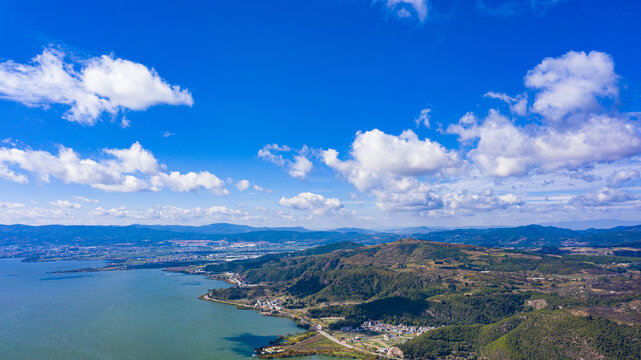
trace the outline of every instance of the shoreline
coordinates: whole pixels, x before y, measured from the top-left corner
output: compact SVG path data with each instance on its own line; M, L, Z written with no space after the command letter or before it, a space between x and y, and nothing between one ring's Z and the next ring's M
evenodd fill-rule
M303 318L285 311L281 311L277 313L268 313L249 305L236 303L231 301L212 298L208 293L200 296L199 300L208 301L234 306L238 309L245 310L253 310L264 316L287 318L293 321L302 329L323 337L343 347L344 351L320 350L288 350L281 353L276 353L260 354L259 351L270 347L277 346L278 343L263 346L255 349L257 358L270 359L298 357L305 357L317 355L347 359L353 359L357 360L364 359L396 359L396 358L380 354L376 354L360 348L344 343L311 322Z

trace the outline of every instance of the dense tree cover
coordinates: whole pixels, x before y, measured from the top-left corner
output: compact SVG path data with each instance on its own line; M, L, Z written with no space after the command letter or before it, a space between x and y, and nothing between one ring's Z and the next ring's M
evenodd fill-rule
M559 258L559 257L544 255L527 257L490 257L489 260L488 270L507 272L532 271L549 274L570 274L575 273L583 269L596 267L587 259L573 258L566 256Z
M604 260L599 257L587 258L549 255L501 250L490 250L473 246L444 244L415 240L401 240L393 243L364 247L351 243L339 243L294 253L267 255L259 258L207 266L205 270L213 272L239 272L248 283L280 284L288 289L289 293L313 303L328 301L371 300L398 295L407 297L411 294L435 288L448 287L450 292L456 292L461 285L453 281L446 283L435 275L422 272L404 271L410 266L437 266L442 269L484 270L519 273L530 271L547 274L569 274L596 267L594 263L587 260ZM495 286L507 285L499 282Z
M628 306L632 301L641 299L634 273L620 275L640 262L628 266L615 265L631 258L603 256L553 255L515 250L481 248L474 246L436 243L418 240L401 240L393 243L365 247L343 248L339 244L305 255L298 253L268 256L261 258L221 265L217 268L237 272L248 281L260 285L246 288L220 290L226 298L247 299L276 295L287 299L286 307L307 308L308 315L313 318L338 317L342 320L330 323L330 328L357 327L367 320L379 320L387 323L426 326L441 326L406 343L401 347L408 359L425 359L449 357L474 358L482 357L519 359L544 358L635 358L638 354L638 327L625 327L601 318L577 318L566 310L579 308L577 313L609 315L597 312L608 308ZM550 349L537 354L538 348L549 343ZM616 346L620 351L606 350ZM532 303L528 300L546 300ZM344 302L357 304L338 305ZM534 307L546 309L534 311Z
M286 290L291 294L298 297L304 297L315 293L319 291L327 285L322 283L321 279L317 276L309 274L308 276L301 277L297 282Z
M589 358L624 359L641 359L641 326L635 326L621 325L607 319L587 317L587 318L573 316L565 312L541 312L532 315L518 327L497 341L487 345L482 351L490 357L496 357L501 356L513 359L566 359Z
M609 229L592 229L579 231L553 227L547 227L535 225L510 228L462 229L435 232L424 234L413 234L413 238L421 239L439 242L470 244L491 247L513 247L527 249L542 247L556 247L566 245L604 246L624 245L639 247L641 238L641 226L617 227Z
M344 317L345 319L332 324L332 328L339 329L344 326L360 325L365 320L379 320L391 323L397 323L417 325L429 325L433 326L453 324L489 324L523 311L525 302L530 297L530 293L480 293L472 295L451 294L440 296L435 300L415 299L397 296L384 298L356 305L338 306L310 309L308 312L311 317Z
M216 299L227 300L237 300L247 298L260 298L268 296L272 294L274 289L261 286L255 286L253 287L234 287L222 288L210 290L210 294L214 295Z
M588 293L585 293L580 296L565 297L561 296L557 293L547 293L533 292L531 298L532 300L541 299L545 300L547 304L546 309L553 310L562 309L572 307L601 306L605 306L610 307L615 306L635 300L641 299L641 295L628 294L622 295L610 295L600 296Z
M466 356L470 353L489 358L530 359L565 359L588 358L624 359L641 359L641 326L621 325L603 318L577 317L565 312L550 312L545 311L521 315L517 315L499 322L487 325L458 325L446 326L426 333L399 346L407 359L434 359L451 355Z
M451 355L457 355L465 357L469 354L478 353L481 347L494 341L514 329L526 319L527 317L519 315L501 321L493 324L487 325L476 324L472 325L453 325L447 326L428 332L401 345L400 347L407 359L434 359Z

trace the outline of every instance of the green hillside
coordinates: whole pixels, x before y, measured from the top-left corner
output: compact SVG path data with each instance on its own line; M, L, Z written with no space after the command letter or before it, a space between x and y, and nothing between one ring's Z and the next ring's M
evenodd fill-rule
M367 320L407 326L438 327L401 345L406 358L444 358L448 356L503 358L610 358L641 357L638 345L641 320L641 276L636 269L637 257L568 255L550 255L521 251L431 242L420 240L401 240L374 246L354 247L339 245L335 247L226 263L204 267L210 273L234 273L248 285L209 291L212 298L230 300L249 305L261 299L281 299L285 309L340 334L358 329ZM549 351L536 356L532 354L537 344L550 342ZM615 351L606 349L615 345Z

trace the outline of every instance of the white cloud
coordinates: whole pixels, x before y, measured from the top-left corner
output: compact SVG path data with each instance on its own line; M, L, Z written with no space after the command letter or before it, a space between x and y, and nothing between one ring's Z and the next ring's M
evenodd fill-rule
M8 202L0 201L0 208L9 209L25 208L25 205L21 203L12 202Z
M638 170L626 169L622 170L618 170L610 175L607 179L607 183L609 187L618 187L629 181L634 179L638 179L641 175Z
M67 200L62 200L58 199L58 200L54 202L50 202L49 204L56 207L67 209L79 209L83 206L79 203L77 203L71 202Z
M290 198L282 197L279 201L279 205L298 210L310 210L317 214L321 214L342 208L342 204L338 198L326 198L319 194L308 192L304 192Z
M45 107L52 104L61 104L71 106L63 117L68 120L87 125L93 125L104 111L113 115L122 110L143 110L158 104L183 105L193 105L193 100L189 91L168 83L159 76L156 71L138 63L105 55L74 64L64 62L65 55L62 51L54 49L45 49L41 54L32 59L32 64L21 64L9 61L0 64L0 98L18 102L30 106L38 106ZM123 125L129 125L124 120Z
M439 144L428 139L420 140L413 131L407 130L398 136L387 134L377 129L364 132L359 132L351 146L351 160L338 160L338 151L331 149L322 152L322 159L325 164L341 173L360 191L366 191L376 187L382 182L386 182L390 178L426 175L436 175L444 173L451 173L462 167L463 163L456 152L448 150Z
M422 212L439 209L443 208L444 204L440 196L434 192L431 186L420 182L412 178L404 178L397 180L390 180L382 186L371 191L376 196L376 206L382 210L386 211L405 212Z
M235 186L236 186L238 190L242 192L243 191L247 190L250 186L250 182L247 180L241 180L237 182Z
M624 202L636 199L636 197L621 190L604 187L598 191L574 197L569 202L569 204L580 207L601 206Z
M420 140L410 129L395 137L377 130L358 133L351 147L350 158L341 160L337 151L332 149L320 152L323 163L343 176L360 192L373 196L378 207L386 211L400 211L429 216L436 216L496 211L509 208L519 209L519 213L558 211L571 205L583 204L598 209L637 198L613 187L630 185L629 180L639 178L638 161L629 160L641 152L641 133L632 113L622 114L610 108L610 101L618 96L617 77L611 58L607 54L594 52L588 54L571 52L556 59L547 58L527 74L525 81L532 94L525 93L515 96L489 91L485 96L506 102L517 119L511 119L493 109L481 120L472 112L466 113L457 124L451 124L445 132L458 135L460 154L428 139ZM577 190L588 190L587 195L575 196ZM607 187L598 192L590 192L597 185ZM535 100L528 108L528 96ZM539 195L553 190L555 195ZM628 170L620 170L623 163Z
M264 188L256 184L254 184L253 187L254 190L262 192L269 193L273 192L273 190Z
M90 212L91 217L121 218L127 221L150 221L174 223L178 221L186 221L190 222L202 220L213 221L221 221L219 220L233 221L246 220L250 218L250 214L236 209L232 209L225 206L214 206L207 208L196 207L192 208L184 208L165 205L144 209L131 209L122 207L107 209L99 207Z
M99 203L99 201L98 199L94 199L81 196L73 196L73 199L85 204L94 203Z
M490 189L477 193L467 190L457 190L445 185L432 186L414 179L404 179L399 182L388 184L385 188L374 190L373 193L376 197L376 205L384 211L401 212L413 212L432 216L445 215L450 215L482 211L488 211L518 207L525 203L517 194L509 193L496 194Z
M566 115L579 112L591 112L599 109L599 98L613 98L618 96L619 90L617 85L618 77L614 70L614 63L611 57L606 53L595 51L588 53L571 51L558 58L547 58L526 74L525 83L527 87L538 91L532 106L532 111L552 121L562 120Z
M302 155L295 155L293 162L289 165L289 169L288 174L295 178L304 179L311 170L313 166L312 162Z
M40 181L50 182L52 177L66 183L84 184L104 191L129 192L150 190L157 191L165 187L175 191L190 191L206 189L215 194L223 195L228 193L223 181L207 171L182 173L175 171L166 174L151 152L143 148L137 141L128 148L120 149L104 149L103 153L109 157L95 160L87 158L83 159L72 149L60 146L57 155L40 150L0 147L0 177L10 181L21 183L28 183L27 175L15 173L15 168L21 169L38 177Z
M123 116L120 123L121 128L127 128L131 126L131 121L124 116Z
M153 154L141 146L139 142L135 142L130 148L120 149L105 149L104 152L116 158L116 160L108 160L105 162L108 167L117 171L127 173L139 172L147 174L153 174L159 172L159 165Z
M206 171L182 173L176 171L172 171L169 173L159 173L151 178L151 182L155 188L151 189L166 187L174 191L180 192L189 191L195 191L205 189L217 195L226 195L230 193L225 187L225 182L213 174Z
M431 109L427 108L424 109L420 111L419 117L415 119L416 126L419 127L421 124L427 128L431 128L430 127Z
M313 163L305 156L309 151L306 145L300 150L296 151L285 145L281 146L277 144L268 144L258 151L258 156L265 160L287 169L288 174L292 177L304 180L313 167ZM287 159L283 155L291 152L295 152L291 159Z
M496 99L503 101L509 105L511 112L521 116L527 115L527 106L528 102L527 98L527 94L524 94L513 97L506 95L508 94L493 92L486 92L485 97Z
M384 2L387 9L394 12L397 16L401 18L405 18L415 14L418 19L422 22L426 20L428 16L428 12L429 8L427 0L374 0L374 2L379 1Z
M523 205L524 201L514 194L510 193L499 195L495 195L492 190L489 189L481 193L474 193L464 190L447 194L444 198L444 202L446 203L446 207L452 210L459 210L486 211Z
M557 129L547 126L532 127L528 129L517 126L504 116L495 111L491 111L481 125L460 123L448 128L449 133L458 134L461 140L467 140L473 137L478 138L478 145L467 154L486 176L502 177L526 175L529 171L553 171L566 168L573 169L595 162L618 160L641 152L641 138L637 127L625 119L611 117L607 115L593 115L578 127Z
M482 123L471 113L466 114L458 124L450 125L446 131L459 135L459 140L463 142L478 139L478 145L467 154L485 175L498 177L521 176L533 172L548 172L563 169L576 169L598 162L615 161L641 152L641 134L637 124L629 116L605 109L599 99L616 97L619 90L617 86L618 76L614 71L614 63L608 54L593 51L588 54L584 52L570 52L558 58L547 58L527 73L524 84L535 91L535 100L531 109L532 113L543 116L544 124L534 122L520 127L493 109ZM523 94L513 98L505 94L489 92L486 96L506 101L512 108L525 98ZM525 115L524 106L512 112Z

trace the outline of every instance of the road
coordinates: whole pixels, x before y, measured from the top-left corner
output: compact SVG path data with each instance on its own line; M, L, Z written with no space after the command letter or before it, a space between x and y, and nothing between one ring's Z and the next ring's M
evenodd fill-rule
M341 345L350 349L354 349L354 346L341 342L340 340L328 333L322 330L317 328L317 332L324 336L330 340L340 345Z
M380 356L385 357L391 359L395 359L402 360L395 357L389 356L385 354L371 352L342 342L337 338L330 334L324 331L318 326L316 326L316 331L320 334L324 336L328 339L340 345L353 350L367 354L376 356Z

